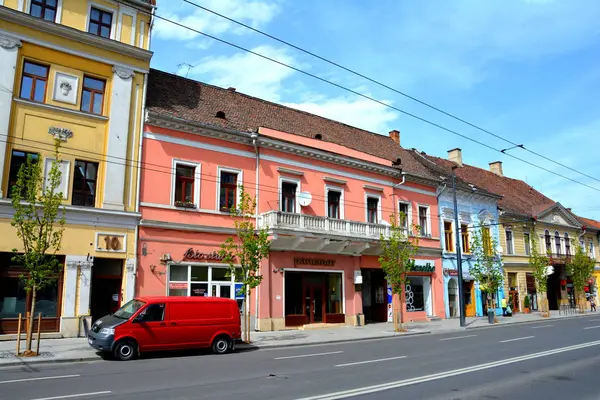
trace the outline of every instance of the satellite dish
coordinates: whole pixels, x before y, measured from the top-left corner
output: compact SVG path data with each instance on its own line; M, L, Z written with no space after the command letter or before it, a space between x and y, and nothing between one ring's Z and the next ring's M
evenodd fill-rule
M299 192L297 198L298 196L298 203L303 207L305 207L311 204L312 199L312 195L308 192Z

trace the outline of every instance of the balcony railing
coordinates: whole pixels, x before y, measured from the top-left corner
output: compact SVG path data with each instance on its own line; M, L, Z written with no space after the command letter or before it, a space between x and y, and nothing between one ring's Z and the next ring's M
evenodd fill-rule
M380 239L381 235L388 238L390 234L390 225L374 224L354 221L335 219L324 217L292 213L286 213L278 211L271 211L261 215L259 225L262 228L295 230L304 232L328 234L350 237L356 237L374 239Z

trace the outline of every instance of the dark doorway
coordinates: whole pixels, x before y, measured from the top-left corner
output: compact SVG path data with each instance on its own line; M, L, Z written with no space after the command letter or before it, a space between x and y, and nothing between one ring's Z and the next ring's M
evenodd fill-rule
M377 269L362 269L361 274L363 277L362 293L363 311L365 319L365 323L383 322L387 322L387 285L383 270Z
M115 259L95 258L92 270L92 279L90 301L90 309L92 318L92 322L106 315L113 313L120 307L122 298L122 282L123 260Z
M550 310L559 310L560 289L560 276L562 267L558 266L554 266L554 273L548 277L547 284L547 294L548 306Z

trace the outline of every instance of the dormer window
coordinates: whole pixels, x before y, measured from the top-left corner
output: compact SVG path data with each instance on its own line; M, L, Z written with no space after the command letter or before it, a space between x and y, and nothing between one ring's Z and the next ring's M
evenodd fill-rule
M30 13L33 17L40 18L51 22L55 22L57 11L57 4L58 0L31 0Z
M226 116L224 111L218 111L215 116L217 118L222 119L226 119Z
M90 17L89 21L88 32L102 37L109 38L111 37L111 33L113 13L92 7L90 11Z

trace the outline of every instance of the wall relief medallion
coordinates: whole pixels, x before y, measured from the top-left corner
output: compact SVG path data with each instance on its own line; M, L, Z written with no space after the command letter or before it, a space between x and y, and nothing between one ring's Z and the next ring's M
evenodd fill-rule
M77 103L78 91L78 87L79 77L77 76L64 73L60 72L55 73L53 100L60 102L76 105Z

